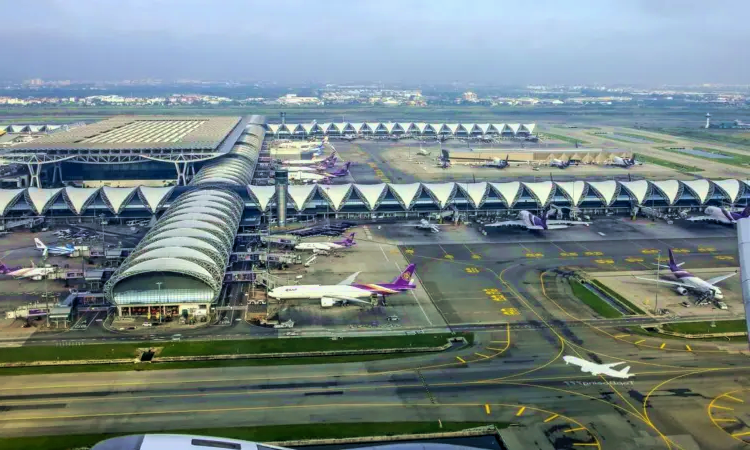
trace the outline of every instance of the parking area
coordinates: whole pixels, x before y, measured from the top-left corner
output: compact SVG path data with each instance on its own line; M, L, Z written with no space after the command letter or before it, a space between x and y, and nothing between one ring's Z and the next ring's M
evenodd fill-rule
M361 329L408 329L445 326L439 313L433 306L422 285L418 284L417 288L411 291L389 296L385 304L381 303L376 307L349 305L341 307L322 308L319 300L285 300L281 302L270 300L269 308L278 310L280 321L294 320L296 329L338 329L342 330ZM357 233L357 245L328 256L318 256L310 267L286 271L279 274L285 284L337 284L355 272L360 272L356 279L356 283L391 283L408 264L397 246L368 239L369 230L359 228L350 230Z

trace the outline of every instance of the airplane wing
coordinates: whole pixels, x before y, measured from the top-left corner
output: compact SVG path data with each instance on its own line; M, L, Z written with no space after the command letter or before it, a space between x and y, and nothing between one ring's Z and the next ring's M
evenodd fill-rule
M693 289L693 286L692 286L685 284L671 281L646 278L640 277L634 277L641 280L643 280L655 282L673 285L680 286L684 287L688 289Z
M705 281L710 284L713 285L737 274L737 272L733 272L735 273L732 273L716 277L706 280Z
M623 362L612 363L608 364L602 364L600 365L609 368L613 368L619 365L625 364L624 360Z
M485 229L487 227L525 227L525 225L523 221L519 220L510 220L512 221L507 221L497 222L489 224L484 225Z
M557 220L548 220L547 223L549 228L551 229L551 225L579 225L590 226L590 222L575 221Z
M703 221L716 221L716 219L710 216L695 216L697 217L692 217L685 219L692 222Z
M355 281L356 277L362 272L357 272L352 274L337 284L340 285L348 285L352 284Z

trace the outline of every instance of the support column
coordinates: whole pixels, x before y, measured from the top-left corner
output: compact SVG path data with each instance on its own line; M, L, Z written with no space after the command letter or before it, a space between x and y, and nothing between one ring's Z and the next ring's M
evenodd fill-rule
M55 186L58 182L58 180L61 185L63 181L62 176L62 168L61 163L54 163L53 168L52 185Z
M177 186L187 185L187 175L188 163L184 162L180 162L176 161L175 166L177 174Z
M28 163L27 166L29 171L30 179L30 187L34 187L41 188L40 177L41 167L41 163Z

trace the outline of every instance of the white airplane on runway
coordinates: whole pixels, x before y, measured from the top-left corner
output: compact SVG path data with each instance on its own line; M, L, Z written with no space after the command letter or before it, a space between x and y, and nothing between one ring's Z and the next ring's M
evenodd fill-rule
M613 368L619 365L624 364L624 362L605 364L600 364L592 362L573 356L564 356L563 359L567 365L572 364L580 367L582 372L586 373L590 373L593 375L606 375L610 377L626 379L635 375L630 373L629 374L630 367L629 365L618 371Z
M435 224L430 223L429 221L425 219L421 219L419 224L415 225L417 229L430 231L433 233L439 233L440 231L439 226Z
M519 212L518 216L518 220L496 222L485 225L485 228L490 227L521 227L530 230L550 230L567 228L573 225L579 225L590 226L590 222L563 220L548 220L547 218L552 212L543 213L541 218L528 211L524 210Z

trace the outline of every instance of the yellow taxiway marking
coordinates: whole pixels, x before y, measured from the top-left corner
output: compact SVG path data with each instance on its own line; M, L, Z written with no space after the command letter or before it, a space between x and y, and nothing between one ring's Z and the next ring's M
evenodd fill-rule
M700 252L711 252L715 251L715 248L713 247L699 247L698 250Z
M744 403L745 402L741 399L734 397L730 395L724 395L723 398L731 399L732 400L742 403Z
M633 263L638 262L642 262L645 260L642 258L629 257L625 259L626 262L630 262Z
M500 349L491 347L485 347L489 350L496 351L504 351L504 349Z
M444 257L446 259L453 260L454 258L454 256L450 254L445 254Z
M526 408L525 406L524 406L520 408L516 415L517 416L521 416L524 412Z
M524 255L528 258L541 258L545 255L541 253L527 253Z
M558 417L559 417L559 414L553 414L544 420L544 423L547 423L553 420Z
M647 254L655 254L659 252L657 249L644 249L640 251L642 252L640 253Z
M581 431L586 429L583 427L578 427L580 428L575 428L566 430L563 432L567 433Z
M458 357L456 357L460 362L465 364L466 362L465 360L460 357L456 356Z
M734 257L729 255L718 255L714 257L716 258L714 259L721 260L734 260Z
M472 259L478 260L482 258L481 255L477 254L472 254Z
M748 432L735 433L730 436L737 437L741 437L750 435L750 431L746 431Z
M628 334L622 334L614 336L616 338L621 338L631 336Z
M690 251L689 249L681 248L675 248L671 250L674 252L672 253L690 253Z
M586 256L602 256L603 254L603 252L599 251L588 251L584 252L585 257Z
M490 358L489 356L479 353L475 353L475 355L485 358Z
M685 346L687 351L691 352L692 350L690 346L686 344Z
M477 268L473 267L466 267L465 270L466 273L475 274L479 273L481 271ZM448 255L446 255L446 258L448 258Z
M561 252L560 255L562 257L577 257L578 255L578 253L574 252Z
M666 343L662 343L659 348L662 349L664 349L666 345Z
M485 411L487 415L490 415L491 413L491 409L489 404L485 404L484 407L485 405Z
M714 418L713 420L716 422L737 422L737 419L733 419L729 418L725 419L718 419Z
M596 259L595 262L599 264L614 264L614 260L610 259Z
M634 343L637 345L643 342L645 342L645 339L637 341Z
M718 405L711 404L710 407L720 409L733 411L734 409L730 407L726 407Z

